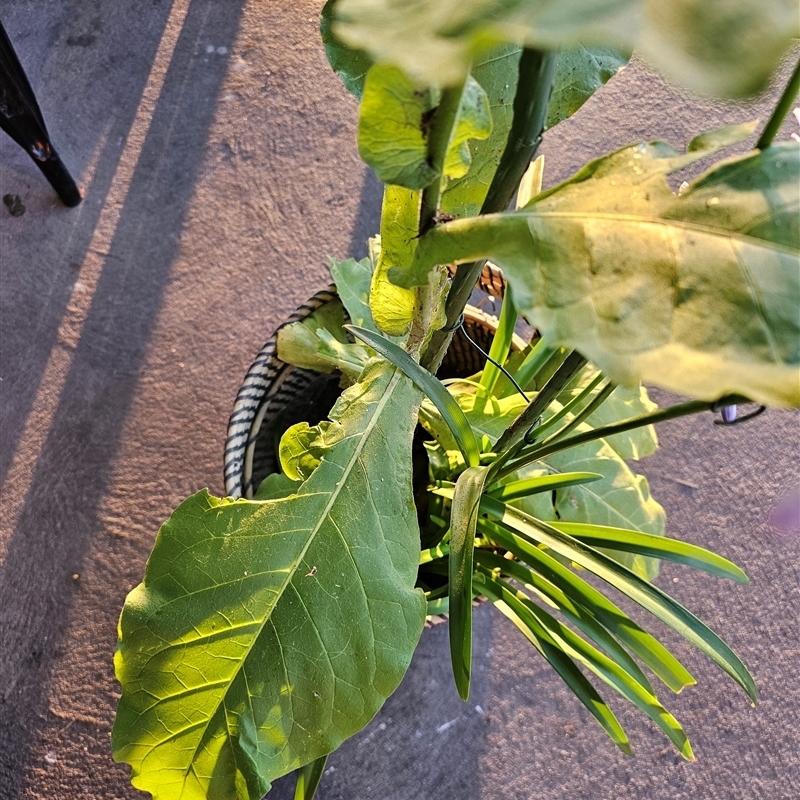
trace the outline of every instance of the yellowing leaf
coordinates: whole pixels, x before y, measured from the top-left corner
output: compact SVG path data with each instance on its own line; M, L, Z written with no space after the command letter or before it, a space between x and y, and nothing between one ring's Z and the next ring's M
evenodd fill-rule
M487 95L479 83L473 78L469 76L463 91L456 121L454 126L444 164L444 173L447 178L461 178L468 172L472 159L468 142L474 139L487 139L492 131L492 118Z
M406 270L411 264L417 244L420 208L419 193L402 187L389 185L385 187L382 210L380 247L376 259L376 268L372 278L369 303L375 323L380 330L391 336L403 336L408 332L416 307L417 295L415 290L398 286L389 280L388 274L390 269Z
M363 160L373 168L378 178L385 183L398 185L415 190L422 189L439 176L429 163L426 137L423 127L423 117L431 108L430 93L409 80L400 68L383 64L372 67L367 75L360 108L358 135L359 152Z
M395 278L406 285L422 280L431 265L489 258L504 270L520 312L552 342L577 349L615 382L630 386L648 382L709 401L734 392L768 405L800 406L800 222L800 146L791 141L718 164L676 197L663 176L703 155L701 150L681 155L661 143L633 145L589 164L568 181L543 194L517 212L441 224L420 240L413 267Z
M332 31L349 48L366 51L373 60L398 65L422 85L456 85L466 76L471 61L499 43L513 42L543 49L565 49L588 43L637 48L642 55L670 75L697 90L722 94L744 94L762 87L799 30L796 3L790 0L575 0L419 0L413 3L399 3L392 0L338 0L332 11Z

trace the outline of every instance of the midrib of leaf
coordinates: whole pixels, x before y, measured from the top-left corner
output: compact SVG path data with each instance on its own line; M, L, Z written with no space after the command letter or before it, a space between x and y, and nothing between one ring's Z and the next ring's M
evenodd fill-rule
M481 58L479 66L483 67L484 66L501 60L506 58L513 57L517 52L521 52L522 48L520 46L518 50L509 50L499 55L488 57Z
M526 219L557 220L572 220L584 223L588 221L603 221L663 228L666 233L665 242L669 247L673 273L677 276L681 263L676 257L672 239L676 231L693 232L723 243L730 248L743 279L750 291L750 296L757 313L775 363L784 363L766 312L763 306L761 295L741 257L739 247L746 246L771 253L781 253L790 257L797 257L799 250L764 238L750 236L745 232L710 226L681 219L603 212L539 211L534 208L527 213L521 212L519 216ZM456 231L469 223L465 220L452 224ZM535 245L536 236L534 231L528 230L528 236ZM480 250L480 255L492 255L487 247L485 252ZM469 256L474 257L480 248L476 248ZM782 205L776 210L783 210L788 206ZM446 236L446 228L442 228L442 235ZM503 261L501 256L495 255L498 261ZM593 301L593 296L590 291L589 298Z
M728 240L736 239L755 246L766 247L771 250L780 250L790 255L798 255L798 250L758 237L750 236L743 232L719 227L710 227L680 219L666 218L659 218L604 212L545 212L533 211L528 214L522 213L521 216L539 218L557 218L583 220L588 219L606 220L624 222L633 222L646 225L660 225L669 228L673 227L701 232ZM781 211L786 206L781 206Z
M391 398L392 390L402 376L399 370L395 370L380 399L376 404L367 424L360 435L360 439L329 496L328 502L311 531L306 543L287 572L287 578L276 593L274 601L269 605L262 622L258 623L258 629L247 648L238 666L227 683L229 687L234 683L246 663L251 651L267 623L271 623L275 629L276 640L281 648L281 661L288 683L288 676L277 629L272 621L272 612L284 594L306 553L329 514L335 502L345 485L347 478L355 465L359 460L364 447L376 425L382 410ZM205 728L193 752L187 768L183 772L184 785L190 771L194 771L194 764L198 751L204 742L207 729L227 699L228 691L224 691L221 695L213 710L205 721L196 726ZM231 736L228 726L226 713L225 718L226 733ZM292 717L292 726L297 725L294 713ZM301 496L312 496L320 492L313 492ZM251 696L248 689L247 699L251 703ZM344 437L338 444L352 437ZM344 543L349 553L350 548L343 539ZM290 739L287 735L287 747Z

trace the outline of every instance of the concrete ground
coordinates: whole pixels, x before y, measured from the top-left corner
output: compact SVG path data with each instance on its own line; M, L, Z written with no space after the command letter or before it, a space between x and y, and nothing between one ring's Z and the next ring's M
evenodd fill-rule
M327 279L324 257L364 253L364 239L376 230L381 188L358 160L354 139L356 106L327 67L316 31L318 4L307 0L93 0L4 0L0 13L38 96L56 146L86 191L78 209L65 210L23 152L2 136L0 194L20 195L26 211L15 218L0 206L0 509L0 799L135 798L126 768L111 761L108 738L119 693L112 669L116 622L125 595L139 580L158 527L179 500L203 485L221 493L222 441L231 404L249 362L276 324ZM753 583L746 588L666 567L659 582L725 636L752 669L762 692L757 709L709 663L677 644L700 681L671 704L693 740L699 761L684 764L655 728L617 703L637 751L633 759L618 753L546 666L488 606L476 613L476 682L469 704L459 702L448 674L445 626L426 632L405 682L370 726L331 757L319 800L560 800L653 799L798 800L800 786L800 537L774 532L766 521L781 496L800 484L800 426L794 413L770 412L748 425L722 430L707 415L664 426L661 451L642 465L655 495L668 508L670 533L710 546L746 567ZM592 156L642 136L685 145L693 133L725 122L765 116L765 106L734 107L686 97L635 65L545 141L550 183ZM289 798L291 782L281 781L271 797Z

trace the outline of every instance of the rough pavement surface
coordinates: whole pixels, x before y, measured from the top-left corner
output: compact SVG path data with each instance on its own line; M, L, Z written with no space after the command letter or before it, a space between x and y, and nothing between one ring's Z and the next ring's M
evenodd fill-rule
M232 401L250 360L282 317L327 281L325 257L362 253L377 224L381 189L357 158L354 138L356 107L327 67L317 33L318 3L283 0L94 0L4 0L0 13L37 94L56 146L87 193L76 210L62 208L30 159L3 135L0 194L13 196L0 210L0 481L0 799L141 798L129 785L127 767L112 763L108 739L119 690L111 671L117 621L125 593L139 581L158 527L179 500L204 485L220 493L222 441ZM800 795L800 538L771 532L765 521L781 495L800 483L798 415L772 411L747 425L728 430L713 426L709 416L676 422L661 429L662 450L640 466L668 512L670 533L712 547L746 567L753 584L745 588L666 567L659 582L726 637L753 670L763 695L757 709L707 661L677 644L700 681L671 703L693 740L699 761L684 764L657 730L627 708L620 711L637 751L633 759L620 754L520 636L487 606L476 614L476 682L469 704L459 702L448 673L445 627L426 632L406 681L368 728L331 757L319 800L529 800L681 799L796 800ZM635 65L546 140L549 183L565 176L587 158L643 136L685 145L694 133L718 124L765 116L765 105L730 107L678 94ZM292 779L279 782L271 797L289 798Z

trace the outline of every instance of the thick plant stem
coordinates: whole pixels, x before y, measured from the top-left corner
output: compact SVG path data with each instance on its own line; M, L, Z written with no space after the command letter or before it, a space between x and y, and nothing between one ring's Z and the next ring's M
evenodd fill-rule
M466 83L462 81L459 85L443 90L440 103L433 114L428 141L428 156L430 165L440 176L422 191L419 232L421 236L433 225L439 207L442 187L445 181L444 169L447 152L458 117L458 113Z
M800 61L798 61L788 83L783 92L755 147L759 150L763 150L771 144L800 90Z
M557 60L557 52L525 49L520 59L518 84L513 106L513 120L507 144L481 210L482 214L503 211L508 207L539 145L546 124L547 112L554 80Z
M545 126L558 53L525 48L520 59L518 71L518 84L513 106L514 114L511 130L499 165L481 209L481 214L501 212L507 208L538 147ZM434 333L422 361L423 366L435 373L441 363L458 322L484 266L485 260L459 266L447 298L445 309L447 321L443 329Z
M458 323L484 267L486 262L483 260L460 265L453 280L445 305L446 323L443 328L433 333L429 346L421 362L424 367L435 374L439 368L457 327Z

